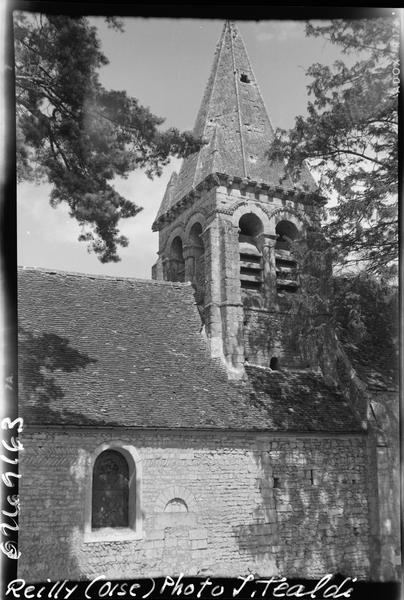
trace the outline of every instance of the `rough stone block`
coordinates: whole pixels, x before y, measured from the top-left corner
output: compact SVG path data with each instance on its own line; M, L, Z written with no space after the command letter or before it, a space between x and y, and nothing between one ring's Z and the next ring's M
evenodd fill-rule
M205 529L195 529L189 531L189 537L191 540L196 539L206 539L207 537L207 530Z

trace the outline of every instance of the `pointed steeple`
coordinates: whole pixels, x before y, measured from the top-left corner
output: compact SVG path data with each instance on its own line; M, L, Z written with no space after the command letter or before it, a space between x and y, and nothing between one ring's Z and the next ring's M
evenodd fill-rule
M290 178L285 175L283 162L270 163L266 155L271 142L274 138L274 131L269 118L241 36L234 22L226 21L214 56L213 65L193 131L196 136L203 136L207 143L201 150L184 160L174 187L171 191L171 208L210 174L218 173L290 190L295 186ZM311 177L305 179L305 188L309 182L310 192L317 188ZM160 206L159 216L166 211L166 207Z
M218 128L215 148L214 165L217 171L229 175L270 183L274 183L269 172L269 163L264 154L274 137L274 133L241 36L235 23L226 20L216 51L213 65L194 129L194 134L210 139L214 129ZM195 179L199 179L202 173L206 156L205 147L199 153L198 167L195 174ZM280 183L276 177L276 184Z

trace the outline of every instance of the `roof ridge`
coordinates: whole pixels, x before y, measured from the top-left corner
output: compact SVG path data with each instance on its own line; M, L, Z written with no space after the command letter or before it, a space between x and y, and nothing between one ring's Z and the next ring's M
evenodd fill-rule
M45 274L78 277L90 279L101 279L115 281L137 282L151 284L151 285L176 286L187 288L192 286L191 282L176 282L159 280L138 278L127 276L118 276L98 274L86 273L81 272L67 271L56 269L40 267L32 267L20 265L17 267L19 271L30 271Z
M220 39L218 44L218 48L217 57L215 56L212 67L211 68L211 72L214 73L212 84L210 87L210 93L208 103L207 102L206 116L209 112L216 83L218 70L218 65L219 65L224 43L225 41L227 27L229 26L229 21L227 20L224 25ZM194 188L196 181L196 176L201 159L201 152L198 152L196 168L195 169L193 175L191 188ZM203 125L202 138L206 135L205 134L207 127L207 121L206 118ZM194 129L196 130L199 124L199 113L198 113ZM209 79L206 87L209 88Z
M234 22L231 27L229 23L231 51L233 67L235 90L237 106L237 110L239 129L240 145L242 162L244 177L247 177L247 170L245 152L243 134L243 126L241 112L240 96L239 91L238 81L235 58L232 28L236 35L238 32ZM245 48L244 48L248 63L249 61Z

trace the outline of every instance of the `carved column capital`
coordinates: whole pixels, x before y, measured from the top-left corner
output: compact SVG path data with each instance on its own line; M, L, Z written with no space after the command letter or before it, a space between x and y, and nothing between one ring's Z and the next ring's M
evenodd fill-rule
M256 236L256 237L258 245L261 250L265 247L272 248L276 245L277 236L275 235L265 233L261 233Z

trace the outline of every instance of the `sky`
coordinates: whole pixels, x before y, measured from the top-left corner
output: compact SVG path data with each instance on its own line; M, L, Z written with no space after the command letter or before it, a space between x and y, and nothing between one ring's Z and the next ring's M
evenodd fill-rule
M107 89L124 90L157 115L165 118L164 127L176 127L181 130L192 130L212 65L214 52L223 27L223 21L216 20L137 18L124 18L124 34L108 28L103 19L92 17L91 21L98 29L103 51L110 63L100 70L100 80ZM116 189L123 195L144 208L136 217L121 221L120 231L129 238L129 246L118 251L122 261L103 265L94 254L88 253L86 244L77 240L81 230L62 204L53 210L48 203L50 186L24 183L19 186L17 193L17 236L19 265L106 275L135 277L151 279L151 266L157 260L158 234L151 231L151 226L157 212L167 184L173 170L178 170L182 161L173 159L160 178L150 180L140 171L133 172L126 180L120 179L114 182ZM315 62L329 64L341 57L339 49L319 38L305 38L303 21L269 21L237 22L273 126L287 129L293 126L295 117L306 112L308 97L306 87L310 80L305 74L306 69Z

